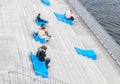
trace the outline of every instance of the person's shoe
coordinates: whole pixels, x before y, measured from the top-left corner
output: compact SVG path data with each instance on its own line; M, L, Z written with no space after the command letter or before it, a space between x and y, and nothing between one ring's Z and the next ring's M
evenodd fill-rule
M47 43L49 40L46 40Z
M48 35L48 37L51 37L51 35Z

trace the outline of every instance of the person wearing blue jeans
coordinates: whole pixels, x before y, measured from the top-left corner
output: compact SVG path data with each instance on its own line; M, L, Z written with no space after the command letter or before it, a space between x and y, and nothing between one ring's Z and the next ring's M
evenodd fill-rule
M45 60L45 64L48 69L49 66L48 65L50 62L50 58L46 58Z
M39 48L36 55L39 59L41 62L45 62L46 67L49 68L48 64L49 64L51 60L49 59L51 58L46 57L46 53L47 47L43 45L44 46L40 47Z

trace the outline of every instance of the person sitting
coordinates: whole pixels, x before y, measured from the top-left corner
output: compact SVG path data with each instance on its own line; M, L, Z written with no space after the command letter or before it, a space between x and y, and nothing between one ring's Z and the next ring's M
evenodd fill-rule
M43 30L45 34L47 37L51 37L51 35L49 35L48 31L44 26L44 25L43 23L40 27L40 30Z
M70 10L66 12L65 15L66 19L71 20L73 21L74 19L73 15L73 11L71 10Z
M35 30L34 33L34 35L35 33L37 37L38 36L40 38L45 38L46 42L48 42L51 36L51 34L50 36L48 32L46 28L45 30L44 24L42 24L39 29L40 30Z
M45 64L48 70L49 66L48 65L50 62L51 61L50 58L46 57L47 56L46 53L47 48L44 44L43 46L39 47L37 52L36 55L38 57L39 61L44 62L45 62Z
M41 19L40 14L40 12L37 16L37 20L40 22L44 22L47 23L49 22L43 19Z

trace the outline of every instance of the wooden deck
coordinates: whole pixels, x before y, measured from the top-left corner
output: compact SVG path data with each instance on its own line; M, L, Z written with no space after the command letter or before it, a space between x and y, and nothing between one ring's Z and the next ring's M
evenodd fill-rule
M63 23L57 20L53 13L54 12L64 13L66 11L73 8L65 1L67 0L50 0L51 4L51 6L46 6L41 3L40 0L1 0L0 3L0 56L0 67L1 65L0 72L1 74L6 73L4 72L15 70L15 65L18 64L25 66L28 68L32 69L31 64L31 62L29 56L30 51L32 51L36 54L37 48L42 45L38 42L35 42L33 38L32 39L32 34L34 30L39 28L35 23L35 18L39 12L40 14L41 12L41 17L49 21L47 25L48 30L52 36L50 40L50 41L45 44L48 48L47 52L47 56L51 58L51 61L49 71L49 76L55 77L56 78L67 82L71 84L119 84L120 82L120 70L107 52L88 28L77 14L78 13L74 12L75 20L74 25L71 26L65 23ZM92 49L96 52L97 56L97 60L95 61L92 60L77 54L74 49L76 45L84 49ZM0 76L0 80L1 82L1 78Z

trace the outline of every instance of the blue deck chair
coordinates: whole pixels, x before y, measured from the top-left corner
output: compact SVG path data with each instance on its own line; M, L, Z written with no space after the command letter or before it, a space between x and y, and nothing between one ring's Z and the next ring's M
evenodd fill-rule
M50 1L48 0L41 0L44 5L50 6Z
M38 26L41 26L43 23L46 29L46 22L40 21L40 23L36 17L35 21Z
M81 55L86 56L89 58L93 58L91 59L96 60L96 52L95 54L94 50L85 50L75 47L74 46L75 51L79 54L83 54Z
M46 37L42 38L36 35L38 34L34 33L33 34L33 39L34 37L35 41L38 41L43 44L44 43L46 42L46 38L44 38Z
M43 78L48 78L48 71L46 66L44 62L40 62L38 58L35 56L37 55L35 55L31 52L30 51L30 56L33 66L34 71L36 76L41 76Z
M59 22L60 21L61 21L66 23L70 25L73 25L73 21L71 20L66 19L65 14L61 14L54 12L54 14Z

